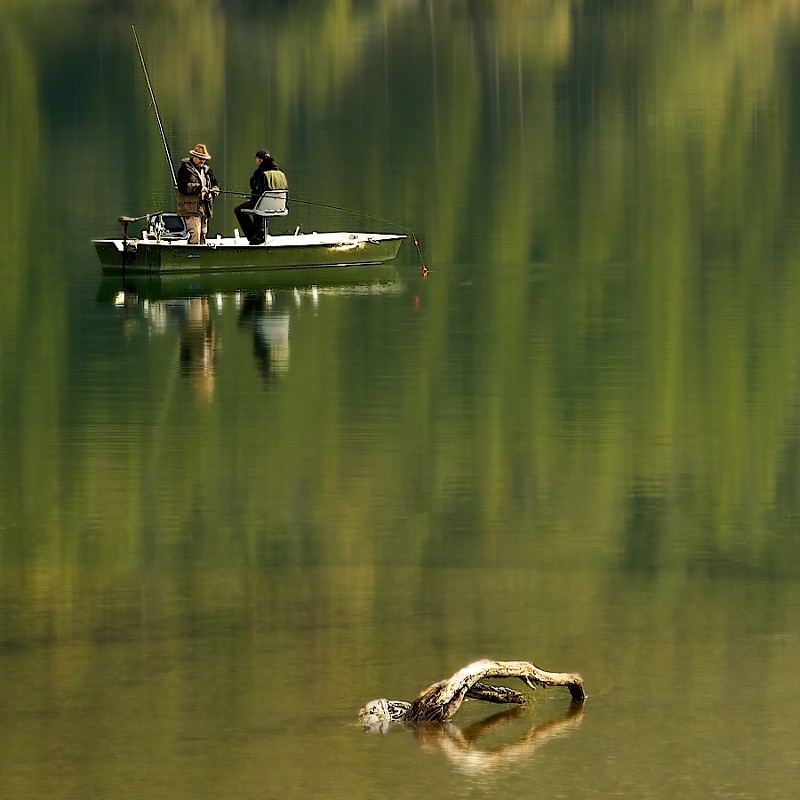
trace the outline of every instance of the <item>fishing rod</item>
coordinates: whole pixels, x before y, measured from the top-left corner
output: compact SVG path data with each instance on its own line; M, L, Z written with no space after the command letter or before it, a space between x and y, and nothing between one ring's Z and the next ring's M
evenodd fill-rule
M134 26L131 25L134 38L152 103L159 128L166 156L173 182L173 186L177 187L177 180L167 140L161 119L154 91L149 76L148 70L145 61Z

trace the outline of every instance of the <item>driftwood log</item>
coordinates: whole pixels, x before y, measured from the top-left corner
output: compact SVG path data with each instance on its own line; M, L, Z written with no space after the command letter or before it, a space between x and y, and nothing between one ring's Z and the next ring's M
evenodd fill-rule
M486 659L468 664L447 680L438 682L426 688L411 703L384 699L373 700L360 710L359 719L365 727L381 726L398 720L408 724L448 722L455 714L466 698L495 703L521 705L525 703L525 696L513 689L491 685L483 681L500 678L518 678L534 691L537 686L564 686L568 688L573 702L582 703L586 698L583 680L579 674L547 672L526 661L497 661Z

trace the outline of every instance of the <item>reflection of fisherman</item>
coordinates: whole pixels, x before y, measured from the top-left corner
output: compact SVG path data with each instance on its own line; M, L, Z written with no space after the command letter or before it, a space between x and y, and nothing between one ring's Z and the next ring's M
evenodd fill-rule
M247 295L240 310L239 324L241 328L250 323L253 327L253 353L257 367L266 388L273 388L279 374L287 371L289 366L289 315L270 313L263 295Z
M187 316L181 328L180 343L180 361L183 372L191 376L196 387L206 398L212 398L214 391L214 372L217 349L216 336L211 318L207 299L198 297L189 300Z
M178 200L177 213L185 217L190 234L189 244L200 244L206 241L208 221L213 216L213 201L220 191L218 182L207 163L211 157L205 144L198 144L189 152L191 157L182 159L177 175Z
M246 213L247 210L252 210L259 198L265 191L279 189L288 189L288 184L286 176L280 169L269 152L262 149L255 154L256 169L250 179L251 198L237 206L234 211L244 236L249 240L250 244L260 244L265 241L263 220L254 221L253 215Z

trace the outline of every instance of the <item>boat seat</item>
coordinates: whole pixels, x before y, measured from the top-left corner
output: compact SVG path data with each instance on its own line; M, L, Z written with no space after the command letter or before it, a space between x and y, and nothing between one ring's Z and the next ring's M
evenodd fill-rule
M267 219L274 216L284 216L288 214L287 201L288 191L284 189L266 190L258 199L252 209L245 209L243 212L249 214Z
M271 189L264 192L258 199L252 209L241 209L244 213L252 216L254 228L259 229L253 232L257 238L251 238L251 242L260 243L269 237L269 218L288 215L287 202L288 191L284 189Z
M148 223L147 238L153 238L158 240L171 241L181 241L189 239L189 231L185 218L177 213L165 212L158 212L148 216Z

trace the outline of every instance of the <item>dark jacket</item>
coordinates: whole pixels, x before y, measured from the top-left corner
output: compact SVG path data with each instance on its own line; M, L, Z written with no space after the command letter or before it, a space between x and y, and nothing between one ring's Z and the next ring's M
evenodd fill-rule
M266 190L281 189L288 189L288 183L285 174L278 168L276 163L271 159L265 159L254 172L250 179L251 199L254 203Z
M181 162L177 175L178 200L177 205L177 213L183 215L194 215L203 214L210 219L213 214L213 198L219 194L219 184L208 164L204 164L199 167L194 164L190 158L184 158ZM207 188L211 193L201 200L201 188Z

